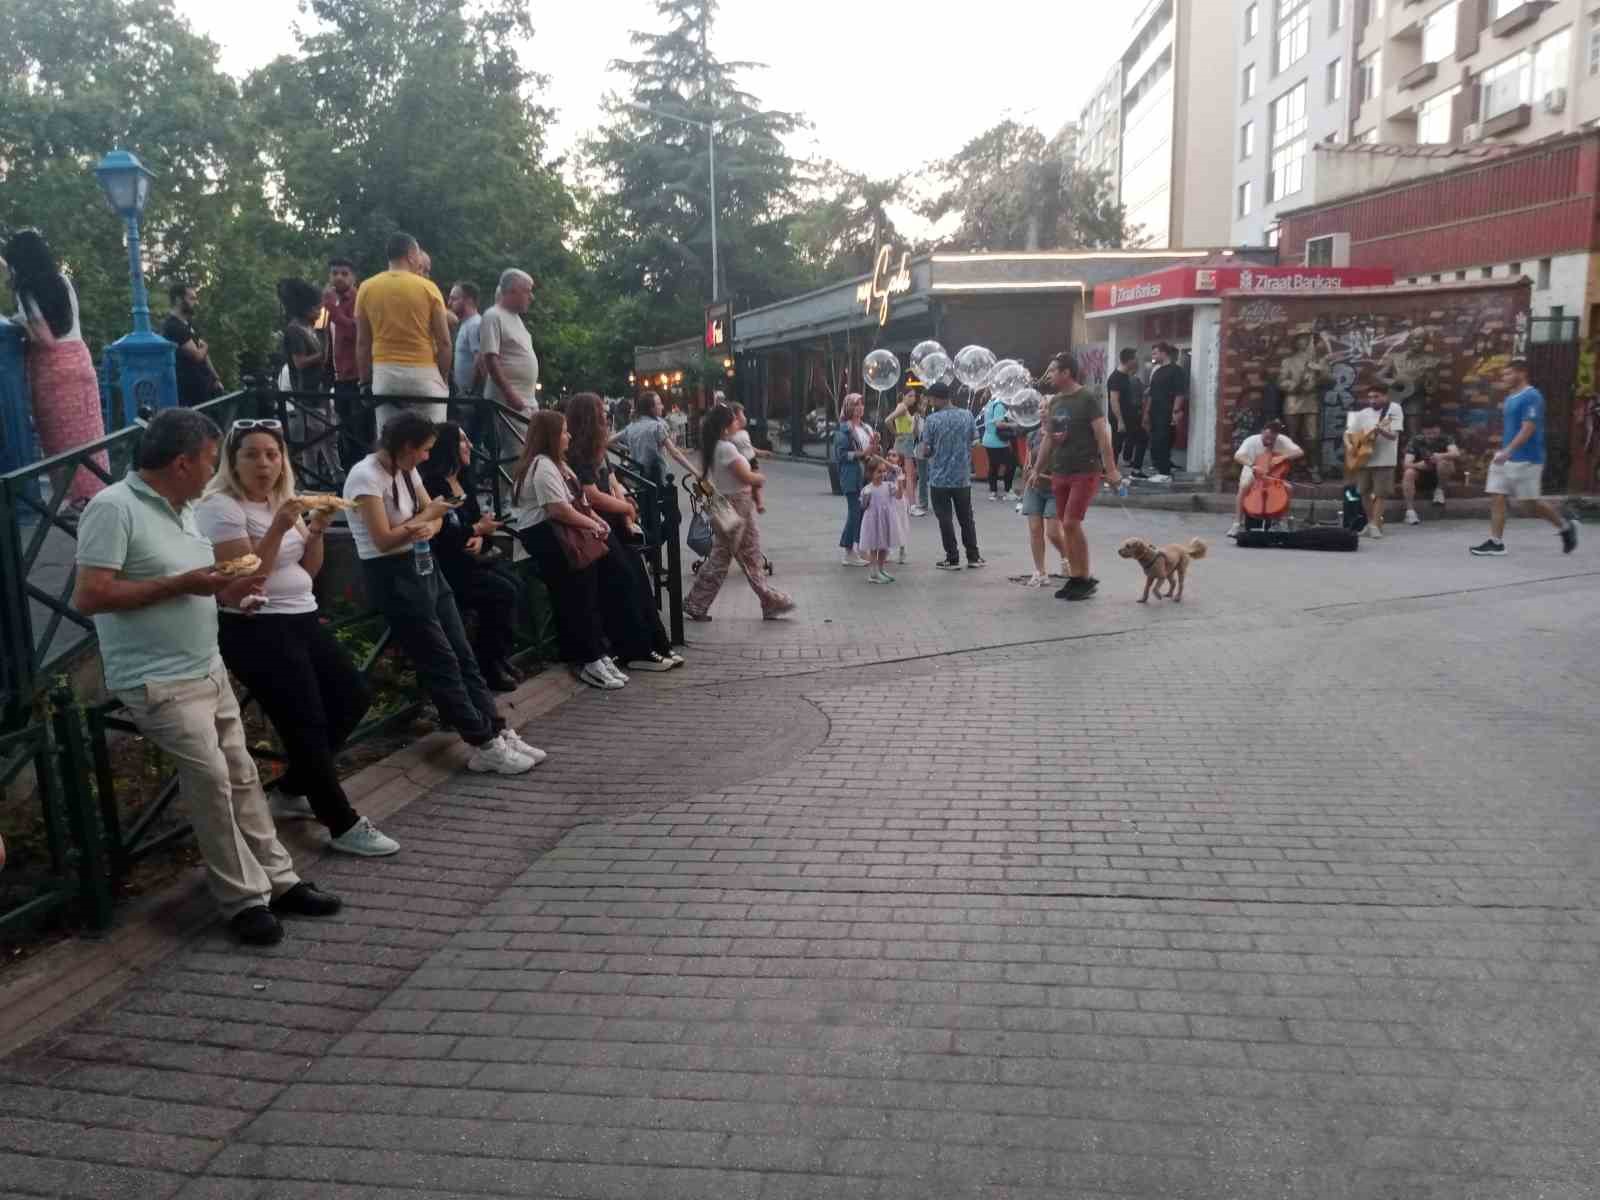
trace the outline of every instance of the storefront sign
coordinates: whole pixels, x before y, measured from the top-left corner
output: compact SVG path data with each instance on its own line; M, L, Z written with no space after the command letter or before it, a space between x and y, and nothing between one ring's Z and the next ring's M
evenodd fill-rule
M888 245L880 247L871 279L858 285L856 293L856 302L862 304L865 313L870 314L875 303L879 306L879 326L886 325L889 317L891 297L909 293L913 287L909 265L910 252L902 253L899 266L890 271L891 249Z
M1208 267L1179 267L1125 280L1095 286L1094 311L1101 311L1215 296L1223 292L1243 291L1267 294L1279 292L1331 291L1349 288L1387 286L1393 283L1393 272L1390 268L1216 266Z

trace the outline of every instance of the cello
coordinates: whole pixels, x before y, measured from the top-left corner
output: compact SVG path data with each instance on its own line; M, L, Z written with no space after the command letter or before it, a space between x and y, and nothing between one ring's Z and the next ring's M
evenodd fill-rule
M1289 511L1291 488L1286 479L1294 461L1284 455L1265 451L1252 467L1253 478L1242 499L1242 508L1248 529L1257 521L1263 528L1270 521L1281 519Z

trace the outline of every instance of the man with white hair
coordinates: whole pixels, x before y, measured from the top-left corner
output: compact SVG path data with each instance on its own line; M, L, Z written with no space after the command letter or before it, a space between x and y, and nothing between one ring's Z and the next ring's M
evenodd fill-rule
M539 366L528 329L521 318L531 304L534 282L531 276L517 268L509 268L501 274L494 304L483 313L479 331L479 352L487 381L485 391L487 397L522 412L537 408L537 386Z

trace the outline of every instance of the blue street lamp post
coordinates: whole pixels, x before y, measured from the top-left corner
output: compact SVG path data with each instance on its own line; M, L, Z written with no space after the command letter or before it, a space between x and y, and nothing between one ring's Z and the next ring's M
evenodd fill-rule
M133 424L141 407L156 409L178 405L174 344L151 330L149 302L143 274L138 223L148 198L150 183L154 176L133 153L113 149L94 170L113 210L125 220L132 292L133 331L106 348L122 398L122 419L124 426Z

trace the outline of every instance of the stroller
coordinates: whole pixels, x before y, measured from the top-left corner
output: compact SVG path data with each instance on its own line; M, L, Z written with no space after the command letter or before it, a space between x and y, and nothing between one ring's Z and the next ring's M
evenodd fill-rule
M691 566L691 573L697 573L703 562L710 554L714 541L714 533L707 506L707 498L710 494L710 485L702 476L687 474L682 485L690 500L691 516L686 537L687 545L698 558ZM771 576L775 573L774 564L764 553L762 559L764 574Z

